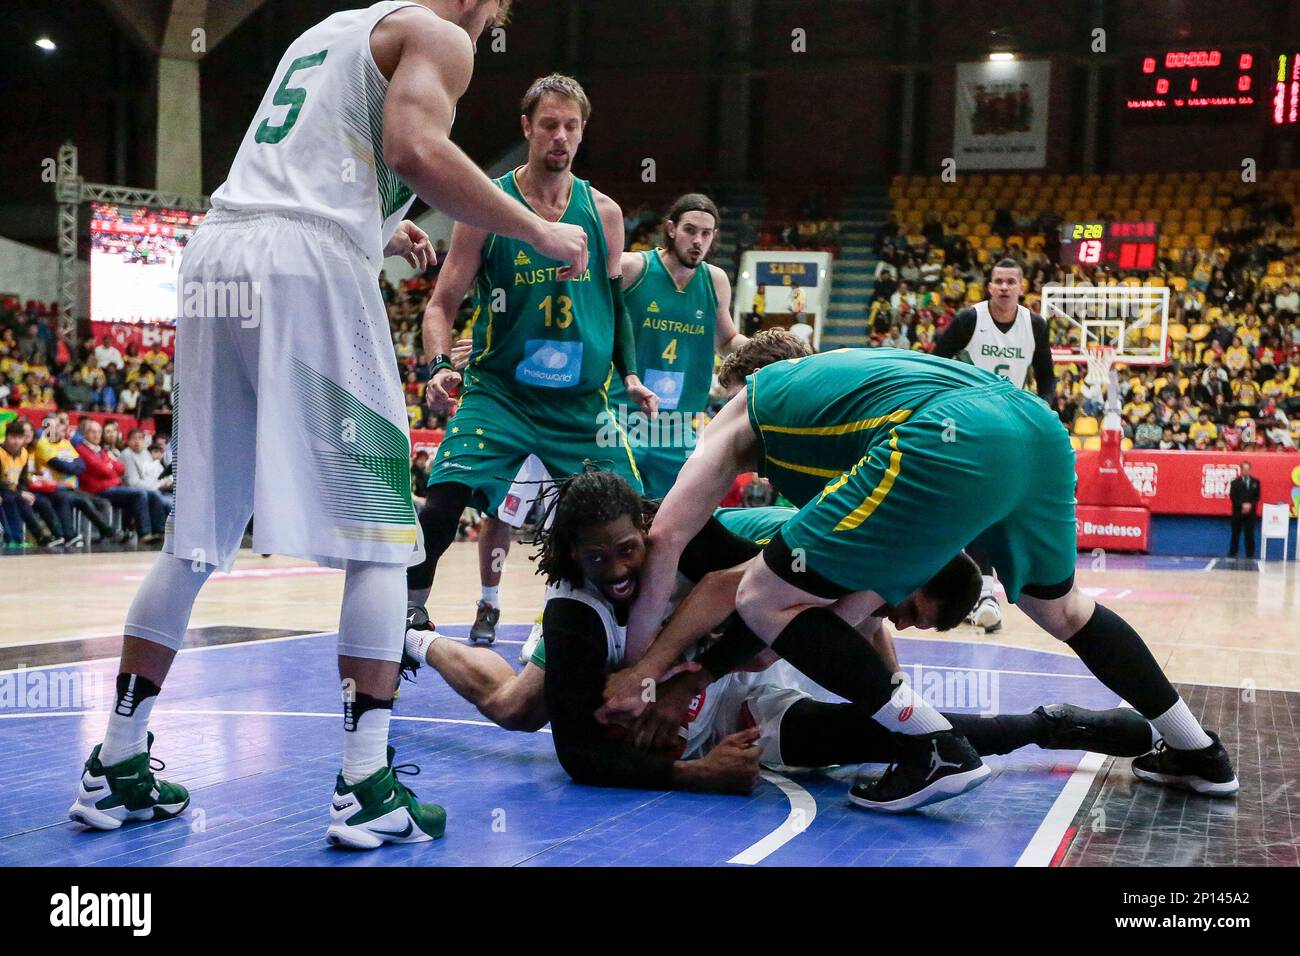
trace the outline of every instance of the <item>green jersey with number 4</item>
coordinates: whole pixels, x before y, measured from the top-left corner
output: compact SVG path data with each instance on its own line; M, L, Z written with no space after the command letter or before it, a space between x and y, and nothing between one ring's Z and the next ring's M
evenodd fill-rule
M635 330L638 368L642 382L660 397L659 409L696 413L705 409L711 384L714 359L714 331L718 302L709 267L703 262L695 269L684 287L680 289L662 261L659 250L641 252L645 262L642 274L625 290L625 302Z
M546 257L525 242L490 233L486 238L475 283L473 343L468 380L486 377L503 386L558 391L573 395L594 392L603 386L611 369L614 340L613 298L607 276L605 238L590 183L571 176L570 200L560 221L582 227L587 232L589 265L584 274L564 282L556 277L564 264ZM519 187L515 170L495 180L498 187L524 205L529 205Z

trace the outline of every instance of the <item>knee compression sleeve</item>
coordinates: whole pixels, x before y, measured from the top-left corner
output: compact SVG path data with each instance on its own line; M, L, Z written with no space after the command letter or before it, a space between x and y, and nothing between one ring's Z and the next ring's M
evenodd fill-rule
M346 567L339 631L338 654L345 656L400 663L404 643L406 598L404 570L401 566L352 561Z
M406 574L406 585L409 590L421 590L431 588L439 558L454 541L460 517L470 498L471 490L468 486L456 483L443 483L429 486L425 505L419 512L426 556L424 561L407 569Z
M182 645L194 602L203 584L214 570L213 566L193 563L167 553L161 553L138 590L128 613L124 630L124 634L153 642L178 651Z

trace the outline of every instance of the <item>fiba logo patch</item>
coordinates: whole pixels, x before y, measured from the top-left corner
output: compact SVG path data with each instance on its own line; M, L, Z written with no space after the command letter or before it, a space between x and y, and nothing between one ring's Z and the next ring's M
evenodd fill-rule
M502 505L502 510L507 514L512 516L516 514L520 503L520 498L514 494L507 494Z
M686 723L692 723L698 716L703 706L707 696L707 691L706 689L692 699L688 708Z

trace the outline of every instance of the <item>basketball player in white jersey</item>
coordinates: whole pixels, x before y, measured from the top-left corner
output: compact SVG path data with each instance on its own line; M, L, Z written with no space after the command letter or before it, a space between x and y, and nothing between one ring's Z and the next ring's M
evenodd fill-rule
M935 355L955 358L1011 380L1022 387L1027 386L1031 369L1037 394L1050 405L1054 400L1056 383L1046 320L1019 303L1023 285L1023 274L1016 260L1004 258L993 266L987 286L988 298L957 313L936 344ZM991 633L1002 627L1000 606L993 592L993 569L987 558L976 549L968 548L967 552L979 563L983 581L981 596L967 620Z
M104 740L89 755L70 817L92 828L113 830L126 821L172 818L190 803L185 787L153 777L148 715L184 636L195 597L212 570L231 568L251 514L257 513L254 550L305 558L346 570L338 646L344 717L343 762L331 803L330 843L359 849L441 837L446 821L442 807L420 801L394 777L386 739L403 643L404 565L421 554L409 485L409 437L400 380L377 279L384 256L402 255L422 270L431 251L427 236L402 218L416 195L464 223L525 240L580 273L587 267L586 237L579 227L548 223L502 193L449 138L457 102L471 80L475 42L487 24L503 22L510 0L425 0L381 3L328 17L294 41L282 58L209 214L185 251L179 277L176 379L177 492L163 552L144 581L128 613L116 699Z

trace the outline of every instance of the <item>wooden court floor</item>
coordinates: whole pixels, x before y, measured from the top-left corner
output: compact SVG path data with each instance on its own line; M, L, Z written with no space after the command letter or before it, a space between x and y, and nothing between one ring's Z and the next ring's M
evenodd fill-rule
M1261 563L1258 570L1223 570L1210 559L1139 559L1114 557L1104 568L1082 555L1078 572L1079 583L1126 619L1141 633L1172 680L1176 682L1259 689L1300 690L1300 564ZM38 644L118 635L137 585L156 557L154 552L108 552L88 555L25 555L0 558L0 646ZM294 559L262 556L244 551L230 575L213 577L198 597L190 627L217 625L320 631L336 630L343 575ZM470 622L479 592L475 544L457 542L443 558L428 611L436 624ZM501 588L504 623L529 623L536 617L544 587L533 573L529 545L516 543L507 562ZM1070 651L1043 633L1013 607L1004 607L1005 627L993 636L965 627L940 636L947 640L993 643L1066 654Z

